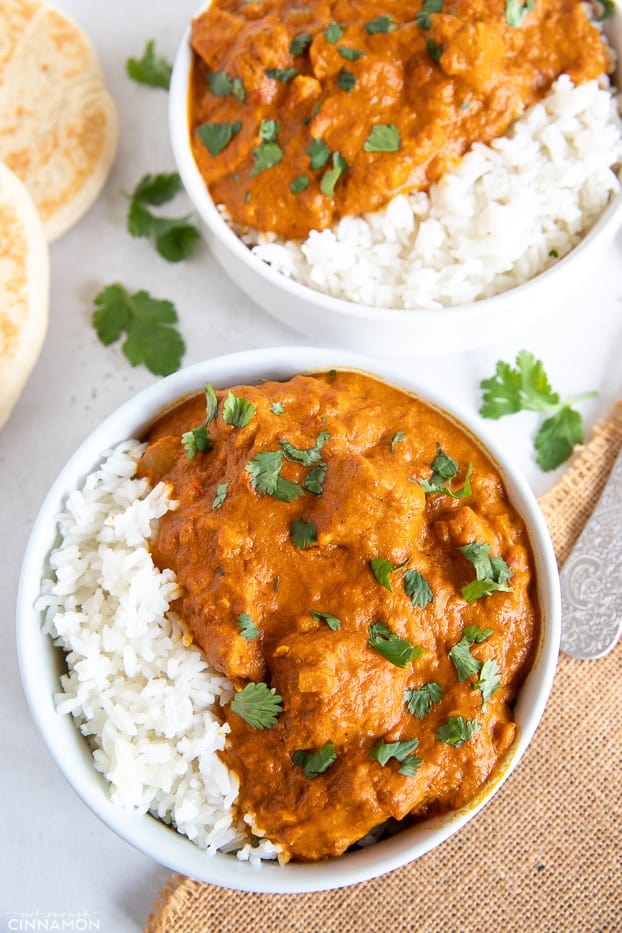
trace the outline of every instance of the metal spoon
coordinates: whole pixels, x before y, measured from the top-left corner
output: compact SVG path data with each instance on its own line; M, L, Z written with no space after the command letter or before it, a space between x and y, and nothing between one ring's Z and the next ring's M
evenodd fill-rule
M622 633L622 449L617 457L605 487L592 514L564 565L560 575L562 598L562 623L561 650L577 659L586 660L602 657L613 649Z

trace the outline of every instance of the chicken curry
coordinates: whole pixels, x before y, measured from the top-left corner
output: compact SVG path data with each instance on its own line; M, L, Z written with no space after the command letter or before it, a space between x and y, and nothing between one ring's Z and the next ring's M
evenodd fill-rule
M282 847L283 858L307 861L338 855L388 821L417 820L462 806L473 799L499 766L516 735L512 704L533 660L539 629L533 562L525 525L510 503L497 469L466 430L416 397L360 372L334 371L216 392L209 386L162 416L152 429L138 471L154 483L164 479L179 506L161 519L153 552L157 564L174 570L182 590L176 608L191 636L215 669L231 678L236 694L222 712L231 729L222 757L239 778L238 811L252 829Z
M514 120L548 92L556 78L567 73L576 84L604 75L611 66L609 53L582 0L473 0L324 0L215 0L192 22L193 69L189 99L190 137L195 160L215 203L224 205L233 223L296 239L325 228L341 217L377 210L399 193L425 189L454 167L475 141L488 142L504 134Z

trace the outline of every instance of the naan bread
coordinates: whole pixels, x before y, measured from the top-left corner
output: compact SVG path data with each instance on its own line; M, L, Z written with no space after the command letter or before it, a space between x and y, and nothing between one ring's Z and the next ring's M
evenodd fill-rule
M19 176L28 189L39 212L48 242L58 237L82 216L99 194L109 173L117 149L118 121L114 102L106 89L94 47L78 25L54 7L39 0L0 0L0 159Z
M40 219L31 197L17 176L0 163L0 428L4 424L19 396L38 357L47 330L49 290L49 270L48 249Z

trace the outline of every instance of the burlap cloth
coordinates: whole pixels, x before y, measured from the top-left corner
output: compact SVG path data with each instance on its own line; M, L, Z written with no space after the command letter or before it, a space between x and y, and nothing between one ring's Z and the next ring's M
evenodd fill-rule
M435 850L411 864L379 878L348 888L303 895L270 895L229 891L174 874L162 891L144 933L356 933L382 931L424 933L609 933L622 930L622 646L597 661L575 661L562 654L546 713L517 770L473 821ZM595 428L589 443L576 453L565 475L540 500L561 566L597 500L622 441L622 399Z

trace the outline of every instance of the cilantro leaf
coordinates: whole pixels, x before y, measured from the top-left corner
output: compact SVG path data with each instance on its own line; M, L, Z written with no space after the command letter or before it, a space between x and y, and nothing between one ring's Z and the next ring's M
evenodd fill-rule
M476 573L476 579L462 588L462 594L466 601L470 602L498 591L513 592L509 582L513 575L512 570L501 557L489 557L490 547L486 542L474 542L458 548L473 565Z
M401 143L400 133L396 125L390 124L386 125L380 124L375 124L371 129L369 134L363 146L364 151L369 152L394 152L399 151Z
M260 631L248 613L242 613L237 616L237 620L239 624L240 632L241 637L248 641L256 639L260 635Z
M379 557L371 560L370 565L373 573L379 584L391 592L392 590L390 579L390 575L405 565L405 562L399 565L394 565L386 558Z
M615 13L616 5L614 0L599 0L599 5L602 11L595 18L597 22L601 22Z
M285 409L282 403L277 401L271 405L271 410L275 415L279 416L285 412Z
M348 165L346 161L339 152L333 152L332 157L332 168L327 170L323 175L320 184L320 190L325 196L332 197L334 193L335 186L338 180L347 169Z
M308 45L312 42L312 36L308 33L301 33L290 42L289 48L290 54L294 55L294 56L302 54L306 49Z
M479 674L479 678L474 685L474 689L480 689L482 697L482 710L485 710L488 701L491 697L501 686L500 673L499 667L495 658L491 658L484 661Z
M449 656L453 663L457 673L460 683L475 674L479 674L482 666L481 662L472 656L470 649L474 643L481 643L488 639L492 633L492 629L483 630L477 626L472 626L464 628L461 639L449 650Z
M431 22L430 14L435 13L442 12L444 0L424 0L422 8L414 17L419 28L427 30L431 28L432 23Z
M339 72L336 81L337 86L341 89L349 93L356 83L356 76L350 71L342 67Z
M388 661L398 667L405 668L410 661L419 657L423 652L422 648L414 645L410 642L395 635L388 626L380 621L369 626L368 644Z
M397 445L405 440L405 433L402 431L398 431L394 433L394 434L391 440L390 448L393 453L396 451Z
M584 439L584 429L582 415L569 405L563 405L558 412L543 422L539 429L534 442L536 453L536 461L543 471L548 471L554 469L570 457L576 444L582 443Z
M317 536L317 526L312 522L307 522L303 519L298 519L292 523L290 530L290 537L294 546L300 549L304 549L311 546L316 542Z
M288 503L297 499L304 495L304 491L300 485L296 482L285 479L279 476L277 480L276 489L272 494L275 499Z
M437 444L437 451L434 459L431 464L432 473L429 479L420 479L416 480L421 486L426 494L434 494L439 493L458 499L464 498L472 495L471 479L473 468L472 462L468 464L463 485L460 489L453 490L447 485L447 481L456 477L459 471L459 464L444 452L441 446Z
M126 68L128 76L135 81L155 88L169 89L172 70L172 65L165 58L156 56L155 40L147 40L141 59L130 57L126 62Z
M231 141L240 131L242 127L242 121L238 120L233 122L207 122L197 127L196 131L200 140L205 146L213 157L217 155L227 147Z
M403 581L405 591L411 600L413 605L423 609L433 600L433 593L426 579L417 570L409 570L404 573Z
M206 79L209 88L212 94L217 97L223 97L232 95L242 102L246 99L246 92L242 80L237 77L231 78L224 70L215 72L208 72Z
M310 167L313 171L326 165L330 157L330 148L320 139L314 138L309 146L306 150L306 154L310 155Z
M434 62L438 62L443 53L444 49L442 45L438 43L431 39L427 39L426 48L430 56Z
M329 628L334 631L341 629L341 623L338 617L331 614L312 610L310 613L313 618L317 621L325 621Z
M365 57L367 53L366 52L349 47L345 46L339 46L337 50L338 54L347 60L352 62L357 60L362 57Z
M457 747L461 746L464 742L471 738L476 732L480 731L480 724L475 720L467 720L462 716L456 716L454 717L449 717L446 722L437 728L435 732L435 738L439 741Z
M281 162L284 156L284 152L277 142L262 141L259 146L253 148L254 165L251 171L251 176L255 176Z
M414 758L413 753L418 746L419 742L417 738L412 739L390 743L386 743L381 739L373 746L369 753L369 758L377 761L384 766L393 758L403 765L398 772L411 777L422 763L422 759Z
M366 32L371 35L379 33L387 33L397 28L396 24L392 20L390 16L386 15L381 15L376 18L365 25Z
M533 11L535 6L535 0L510 0L506 0L505 7L505 18L507 23L512 27L517 28L521 26L527 13Z
M148 206L160 206L173 198L181 190L181 179L178 173L161 173L156 175L148 174L143 176L131 195L127 218L127 230L134 237L147 237L154 234L157 251L169 261L179 261L190 256L200 236L198 229L188 222L188 217L174 218L159 217L149 210Z
M226 424L240 428L244 427L250 422L256 411L255 406L242 397L235 396L230 389L223 405L223 419Z
M293 194L297 194L309 187L310 182L308 176L303 173L295 178L290 182L290 189Z
M484 391L480 413L484 418L497 419L504 415L523 410L543 412L554 411L560 403L559 395L553 391L541 361L536 359L533 354L522 349L517 355L514 367L503 361L498 361L494 377L481 381L480 386Z
M296 750L292 756L292 760L293 764L302 767L306 776L312 779L327 770L337 757L333 743L330 739L320 749L314 750Z
M318 497L323 494L323 487L328 469L328 463L322 462L311 468L306 477L303 484L305 489Z
M285 83L291 80L299 74L298 69L293 67L288 69L270 68L265 71L266 76L271 79Z
M324 33L326 40L331 44L336 44L343 35L343 28L339 24L334 21L330 21Z
M322 431L316 439L316 443L313 448L301 449L297 448L288 442L282 439L279 442L283 450L286 459L292 462L299 463L306 467L311 466L319 462L321 458L321 451L328 439L330 439L330 433L326 431Z
M282 711L282 697L276 693L275 688L268 688L264 682L256 683L250 682L240 691L235 694L230 705L231 710L253 727L259 729L270 728L275 725L278 716Z
M440 684L434 682L430 682L417 689L408 689L404 690L403 698L409 712L417 718L422 720L431 710L433 705L437 704L441 701L443 694L443 690Z
M281 469L283 455L282 451L261 451L254 456L245 466L245 470L250 473L252 486L261 494L273 495L276 491Z
M223 504L226 498L228 490L229 482L225 482L217 485L216 492L212 504L212 510L218 510Z
M127 336L121 350L132 365L144 364L155 375L167 375L179 368L185 348L184 341L174 325L179 320L174 306L170 301L156 299L143 290L130 294L122 285L115 283L104 288L94 298L95 311L92 316L92 322L100 340L106 345L113 343L125 332Z
M216 394L211 384L205 383L204 392L206 400L206 417L203 424L186 432L182 436L182 440L188 459L193 459L198 451L205 452L213 447L213 442L209 435L208 428L216 416L218 403ZM214 500L212 508L217 509L222 503L216 506L216 501L219 492ZM228 483L223 485L228 487Z

